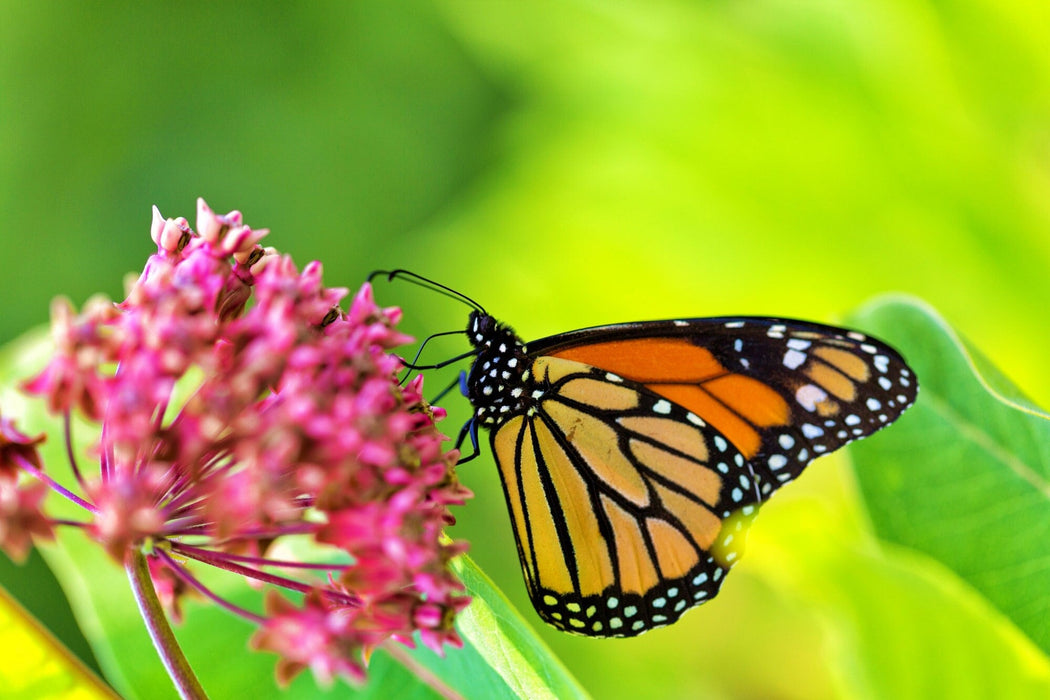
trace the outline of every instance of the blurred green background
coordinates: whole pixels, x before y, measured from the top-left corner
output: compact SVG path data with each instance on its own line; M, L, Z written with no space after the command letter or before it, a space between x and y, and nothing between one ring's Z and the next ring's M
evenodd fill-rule
M305 262L321 259L329 285L355 287L375 268L406 267L456 286L531 338L586 325L649 318L755 313L834 322L875 293L900 290L924 297L1041 405L1050 405L1050 367L1045 358L1050 261L1050 3L985 1L967 3L803 0L509 3L419 1L140 5L0 2L0 241L6 274L0 277L0 342L46 321L49 298L63 293L79 304L96 291L120 298L123 278L151 253L149 206L194 220L195 197L203 195L216 210L242 209L249 224L273 230L267 241ZM671 628L628 641L585 641L542 628L541 633L595 696L856 698L920 690L991 673L981 662L942 652L947 635L981 634L1006 651L986 663L1031 668L1026 641L943 570L918 557L873 545L844 459L827 458L765 508L752 534L749 553L719 597ZM471 541L473 555L539 628L527 602L495 470L488 455L461 468L460 478L478 493L451 534ZM467 310L447 300L403 286L378 286L380 302L404 306L406 330L418 336L461 327ZM453 433L469 412L452 397L448 430ZM4 561L0 576L14 589L21 574ZM904 643L915 665L885 660ZM463 350L451 343L434 347L434 359Z

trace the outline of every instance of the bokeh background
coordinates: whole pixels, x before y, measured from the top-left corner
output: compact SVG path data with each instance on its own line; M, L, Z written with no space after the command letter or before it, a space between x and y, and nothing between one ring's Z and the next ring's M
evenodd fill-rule
M470 294L529 338L598 323L683 316L770 313L834 323L874 294L903 291L926 299L1040 405L1050 405L1046 318L1050 303L1050 4L1025 1L783 0L604 2L378 2L111 4L3 2L0 6L0 342L46 321L49 298L63 293L79 304L98 291L119 299L124 278L152 252L149 205L192 219L198 194L219 211L242 209L249 224L273 230L268 240L300 261L323 260L327 284L355 288L374 268L407 267ZM975 693L996 672L944 649L947 633L992 639L1000 669L1036 669L1027 642L948 573L922 558L872 542L846 460L824 458L766 508L752 533L749 552L720 597L671 628L626 641L590 641L539 630L582 682L598 697L875 697L949 687ZM474 558L532 620L495 471L488 455L461 468L460 478L478 493L450 534L470 540ZM402 285L379 285L380 301L405 307L405 329L418 336L462 327L467 310L447 299ZM28 578L3 560L0 583L16 591ZM468 415L464 401L451 397L449 433ZM430 351L437 360L463 350L452 341Z

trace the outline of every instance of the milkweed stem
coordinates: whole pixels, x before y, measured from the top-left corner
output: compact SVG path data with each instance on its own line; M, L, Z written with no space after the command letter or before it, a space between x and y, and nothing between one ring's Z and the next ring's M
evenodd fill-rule
M125 560L125 566L138 607L158 653L180 697L186 700L207 700L207 696L178 643L154 588L145 555L137 549L132 549Z

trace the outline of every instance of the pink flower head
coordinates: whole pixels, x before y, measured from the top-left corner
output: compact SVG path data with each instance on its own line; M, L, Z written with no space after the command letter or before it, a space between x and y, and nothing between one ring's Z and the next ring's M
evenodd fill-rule
M155 208L151 234L157 248L120 304L92 303L78 316L66 301L53 306L55 358L25 389L46 399L52 410L67 416L75 409L101 425L96 476L71 463L81 496L44 476L31 439L0 421L0 544L17 554L24 552L29 534L50 532L35 516L40 490L16 490L11 475L19 466L86 509L85 533L121 563L133 552L147 552L152 576L171 614L178 615L180 596L191 590L259 624L255 645L281 654L277 675L283 682L308 667L323 681L335 675L361 680L367 651L390 638L409 640L416 631L431 646L458 642L451 620L468 601L447 564L464 547L443 541L440 530L453 519L447 509L472 495L455 478L456 451L446 452L434 422L444 414L423 402L421 377L401 388L395 377L401 361L389 351L411 339L395 330L401 312L377 307L366 283L343 312L339 306L348 290L324 287L319 262L299 270L290 258L258 245L266 232L246 227L239 212L219 216L200 200L195 233L185 219L164 219ZM271 589L264 614L241 609L211 591L193 574L191 563L211 564ZM289 535L310 537L333 554L322 563L270 558L274 545ZM297 604L275 592L281 588L306 595Z

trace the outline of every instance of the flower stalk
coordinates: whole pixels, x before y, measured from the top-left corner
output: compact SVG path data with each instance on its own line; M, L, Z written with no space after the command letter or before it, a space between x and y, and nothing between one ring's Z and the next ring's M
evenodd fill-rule
M197 700L207 698L206 693L180 647L154 588L147 560L144 553L133 551L128 553L125 567L138 608L160 658L180 697L186 700Z

